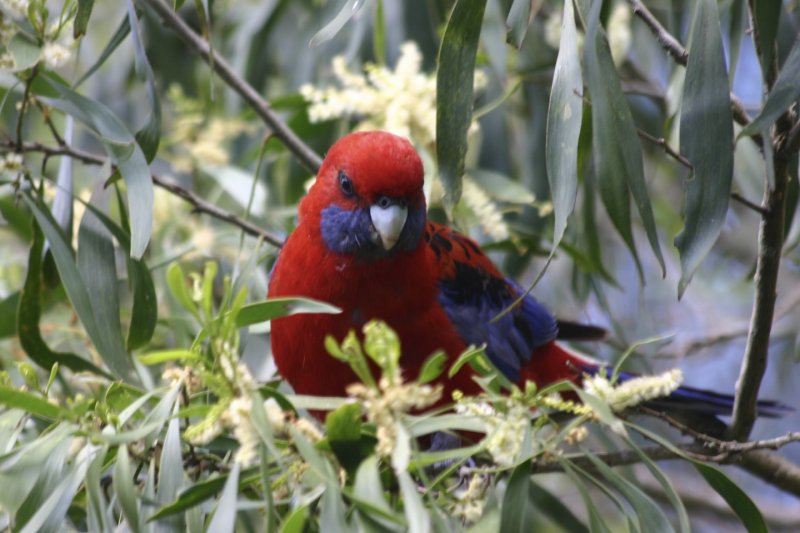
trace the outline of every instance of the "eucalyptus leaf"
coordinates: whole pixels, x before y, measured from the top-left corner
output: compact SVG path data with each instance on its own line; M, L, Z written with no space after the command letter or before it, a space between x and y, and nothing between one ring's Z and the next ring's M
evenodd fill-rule
M683 294L697 268L717 239L723 227L730 199L733 173L733 121L730 103L729 86L717 8L716 0L698 0L691 32L690 50L682 101L680 124L680 151L693 165L692 178L688 184L686 200L684 229L675 241L680 254L682 270L678 288L679 298Z
M548 108L546 139L546 163L555 219L554 225L553 252L557 249L566 228L568 218L574 209L577 192L578 162L578 143L581 130L583 102L578 95L583 86L577 43L577 33L572 2L565 0L558 59L556 63Z
M723 472L717 468L707 464L696 461L692 464L706 481L728 504L737 515L749 533L767 533L769 529L760 510L750 497Z
M310 48L316 47L332 39L344 26L365 4L367 0L345 0L341 9L333 19L313 36L309 43Z
M658 239L653 212L645 182L641 148L631 112L622 90L621 83L612 59L607 37L601 25L599 16L602 2L597 1L591 4L585 43L584 60L586 71L586 81L593 102L592 113L593 150L596 174L601 198L614 225L633 255L642 281L644 276L634 241L630 213L630 195L634 199L650 244L664 274L666 270Z
M461 195L467 145L467 134L472 118L475 62L486 0L457 0L452 10L445 29L439 52L437 78L436 144L439 176L445 192L444 203L447 210L451 213Z
M237 500L239 475L241 466L238 462L234 462L223 490L212 519L206 531L213 533L232 533L234 529L237 510Z
M285 298L274 298L249 304L242 307L236 315L236 327L243 327L285 316L304 313L312 313L335 314L341 313L341 309L326 303L302 297L289 297Z

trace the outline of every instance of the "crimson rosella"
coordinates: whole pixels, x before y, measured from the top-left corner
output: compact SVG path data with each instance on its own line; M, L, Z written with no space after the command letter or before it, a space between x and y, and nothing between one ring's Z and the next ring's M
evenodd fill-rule
M422 162L409 140L384 132L363 132L347 135L331 147L307 196L299 204L299 225L287 240L272 271L269 286L269 297L304 296L331 303L343 310L340 314L300 314L277 319L272 323L271 342L276 365L283 376L299 394L341 396L356 378L350 367L328 355L323 343L327 334L341 340L351 330L359 331L370 319L380 319L396 330L402 344L401 366L406 379L414 379L426 359L437 350L444 350L451 363L470 345L486 344L486 353L498 370L518 385L530 380L541 386L560 380L579 382L584 374L596 373L600 364L560 345L557 340L586 332L572 323L561 323L532 296L525 296L511 312L492 320L523 293L518 285L502 275L473 240L441 224L426 220ZM730 414L733 397L682 386L658 404L713 414ZM469 395L480 391L467 364L453 378L441 377L446 400L456 388ZM774 402L759 402L760 415L779 416L787 407Z

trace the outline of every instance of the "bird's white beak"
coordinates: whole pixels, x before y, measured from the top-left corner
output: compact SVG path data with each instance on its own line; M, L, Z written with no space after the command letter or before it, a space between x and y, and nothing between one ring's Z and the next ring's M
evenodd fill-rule
M381 244L386 251L390 250L394 247L398 240L402 231L408 215L408 210L406 206L396 204L392 204L384 207L379 205L372 205L370 208L370 215L372 223L378 235Z

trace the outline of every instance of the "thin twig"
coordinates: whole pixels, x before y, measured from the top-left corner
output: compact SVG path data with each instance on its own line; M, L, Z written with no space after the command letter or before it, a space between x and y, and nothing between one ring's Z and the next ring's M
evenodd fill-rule
M763 218L768 213L764 207L749 200L737 192L731 192L731 198L760 214Z
M685 157L671 147L664 138L658 138L639 128L637 128L637 132L640 137L656 145L661 146L665 153L672 157L691 171L694 168L691 162Z
M138 0L148 4L158 15L164 23L177 33L180 38L196 53L202 57L227 85L237 92L260 117L271 130L308 170L316 174L321 164L321 158L292 131L272 109L269 103L248 83L239 76L224 58L214 53L208 42L192 30L171 7L165 0Z
M628 0L634 14L640 18L649 28L663 48L672 56L677 63L685 66L688 61L688 53L678 40L667 31L650 11L642 4L640 0Z
M679 64L685 66L688 64L689 55L686 49L681 44L658 20L640 0L628 0L634 14L640 18L648 27L666 52ZM743 104L735 94L731 93L730 97L731 103L732 114L735 121L742 126L749 124L751 120L747 113ZM756 144L761 147L764 141L760 134L751 137Z
M63 146L67 144L61 136L51 118L48 108L42 104L42 103L38 98L34 101L42 114L46 124L58 145Z
M238 227L250 235L263 238L267 242L278 247L283 246L283 239L276 235L237 215L208 202L194 193L173 182L156 175L151 175L154 184L166 190L190 203L196 212L201 212L234 225ZM37 142L24 142L20 148L19 152L34 152L41 153L47 156L66 156L91 165L102 165L106 163L107 158L66 145L57 147L50 147ZM15 144L10 140L0 145L0 149L16 150Z

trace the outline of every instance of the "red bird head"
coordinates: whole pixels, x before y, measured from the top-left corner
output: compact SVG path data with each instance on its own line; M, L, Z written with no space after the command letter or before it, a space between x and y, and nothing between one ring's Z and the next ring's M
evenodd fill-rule
M363 259L379 259L397 253L416 249L421 241L425 223L425 201L423 191L424 170L420 159L409 140L388 133L375 131L354 133L343 137L330 148L313 186L300 205L301 222L319 228L323 242L329 250L343 254L350 254Z

